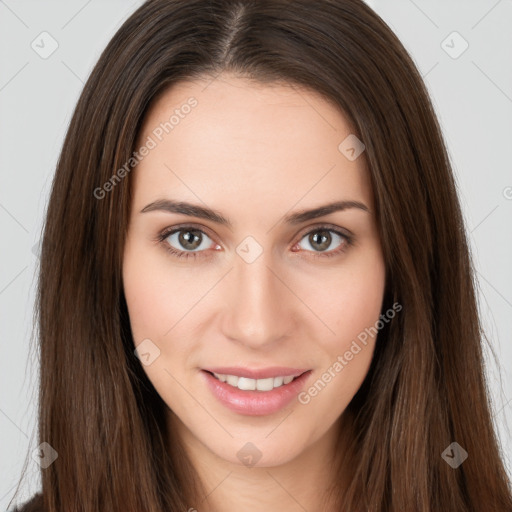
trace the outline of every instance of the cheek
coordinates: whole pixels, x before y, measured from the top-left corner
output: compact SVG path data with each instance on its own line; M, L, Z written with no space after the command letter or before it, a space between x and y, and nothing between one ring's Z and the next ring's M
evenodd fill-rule
M343 401L346 405L359 388L367 373L372 359L379 328L383 326L380 318L385 287L385 265L379 250L368 251L361 257L348 262L344 270L332 275L323 293L317 292L309 295L311 303L319 305L322 319L331 330L324 329L326 336L316 337L326 357L321 381L312 392L314 394L328 387L330 391L324 393L326 400L335 398Z
M383 302L385 286L385 265L380 252L377 246L376 249L363 251L344 261L337 270L329 269L328 273L322 278L318 279L315 286L310 282L305 283L303 292L308 298L308 302L313 305L318 316L329 329L323 329L325 336L320 337L319 341L329 354L347 350L352 340L378 321ZM322 282L322 286L317 285Z
M180 390L168 373L170 369L169 358L170 353L175 361L182 361L186 354L186 337L175 337L172 346L165 341L179 329L179 325L173 330L186 313L185 307L191 302L187 297L194 292L187 288L185 274L174 271L171 273L165 259L158 255L158 251L150 250L142 244L127 243L124 254L123 267L123 287L129 315L134 348L140 346L152 355L149 364L143 364L143 369L161 397L171 397L179 394ZM178 339L185 340L181 346Z
M161 253L153 248L149 249L141 246L142 244L127 244L124 254L123 269L123 286L129 313L131 326L135 344L146 338L161 340L186 313L204 290L194 288L190 281L190 272L170 267Z
M170 318L166 318L166 313L173 310L172 297L162 278L158 279L159 271L155 266L143 266L139 264L143 261L134 254L125 256L123 276L124 291L127 303L131 326L135 344L144 338L158 339L166 330L170 328Z
M378 333L377 327L381 311L384 286L384 274L380 275L376 274L363 281L359 276L354 276L355 282L353 287L348 288L349 292L345 294L336 293L332 295L337 298L336 308L333 302L329 303L329 319L335 333L318 340L318 344L322 350L324 363L298 398L300 404L304 405L304 414L313 419L318 430L324 425L333 423L346 408L363 383L371 364ZM376 277L376 282L369 278Z

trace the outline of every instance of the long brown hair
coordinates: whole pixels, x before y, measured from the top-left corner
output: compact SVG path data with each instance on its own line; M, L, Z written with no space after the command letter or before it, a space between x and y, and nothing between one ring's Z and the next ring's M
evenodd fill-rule
M203 499L194 472L177 439L169 439L165 425L165 406L136 359L121 279L122 258L131 194L129 170L105 192L98 192L132 156L145 113L158 95L180 80L218 76L224 70L260 83L284 82L319 92L349 118L365 146L387 271L384 311L397 301L404 309L380 332L372 364L365 381L346 410L353 418L353 441L345 459L352 461L349 487L336 490L340 511L512 511L511 491L493 424L483 367L481 327L476 304L474 271L451 167L436 116L422 79L406 50L382 19L361 0L149 0L136 10L112 38L87 81L71 121L56 170L44 229L37 303L40 351L39 442L47 442L58 452L58 459L42 472L42 495L34 502L49 512L96 511L153 512L187 510ZM454 469L440 455L455 441L468 453L468 458Z

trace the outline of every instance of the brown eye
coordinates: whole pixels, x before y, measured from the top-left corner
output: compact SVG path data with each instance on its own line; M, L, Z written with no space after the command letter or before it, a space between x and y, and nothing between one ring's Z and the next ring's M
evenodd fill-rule
M180 252L201 252L211 246L211 239L201 230L190 228L179 228L181 229L176 229L165 235L164 240L173 250Z
M301 246L301 242L305 239L310 248L306 247L303 247L306 251L314 253L313 256L333 256L345 251L352 243L352 238L334 229L326 227L319 227L305 234L302 238L298 245ZM327 250L331 248L332 250Z

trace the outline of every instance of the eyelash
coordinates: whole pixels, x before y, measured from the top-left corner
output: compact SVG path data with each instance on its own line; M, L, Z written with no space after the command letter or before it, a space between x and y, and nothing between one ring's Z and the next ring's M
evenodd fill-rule
M165 250L172 254L174 257L181 258L197 258L199 253L206 252L204 251L180 251L172 247L166 240L168 237L177 232L190 230L191 231L197 231L209 237L209 235L202 230L192 225L185 225L183 226L174 227L171 229L167 228L158 234L155 241L163 245ZM320 252L306 251L312 253L312 257L331 257L336 256L346 251L354 242L353 236L350 236L328 225L321 225L303 234L299 240L299 241L308 235L322 231L328 231L336 234L344 240L340 248L327 252Z

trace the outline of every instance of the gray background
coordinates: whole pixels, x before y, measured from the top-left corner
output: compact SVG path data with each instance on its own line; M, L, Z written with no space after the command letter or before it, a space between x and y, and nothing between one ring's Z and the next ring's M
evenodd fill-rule
M0 465L0 509L4 511L13 493L26 456L37 447L36 424L38 364L36 354L29 352L38 257L37 250L45 207L57 159L72 112L86 78L108 41L126 18L142 3L117 0L28 1L0 0L0 316ZM512 476L512 441L510 431L512 412L512 229L512 0L368 0L370 4L392 28L412 55L429 88L448 146L458 184L479 281L479 303L487 335L498 360L497 364L486 347L488 380L493 402L495 420L508 470ZM30 477L23 495L28 497L39 488L38 465L29 457L27 470ZM58 43L57 49L45 59L40 55Z

